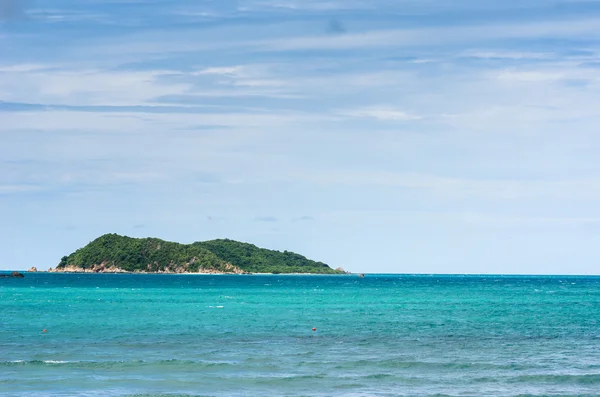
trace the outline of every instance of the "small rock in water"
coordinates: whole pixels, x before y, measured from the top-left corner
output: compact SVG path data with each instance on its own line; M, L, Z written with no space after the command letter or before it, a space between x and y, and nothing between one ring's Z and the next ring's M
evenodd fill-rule
M10 274L0 274L0 277L7 278L11 277L16 278L22 278L25 276L19 272L15 271L14 271Z

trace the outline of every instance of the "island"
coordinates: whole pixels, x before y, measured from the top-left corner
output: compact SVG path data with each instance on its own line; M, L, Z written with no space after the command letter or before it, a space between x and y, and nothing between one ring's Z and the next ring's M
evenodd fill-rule
M222 239L184 244L166 241L156 238L135 238L113 234L105 234L67 256L63 257L55 269L50 268L48 272L115 273L125 273L222 274L248 274L259 273L282 274L346 274L342 268L334 269L324 263L311 260L301 255L287 251L278 251L261 248L254 245L228 239Z

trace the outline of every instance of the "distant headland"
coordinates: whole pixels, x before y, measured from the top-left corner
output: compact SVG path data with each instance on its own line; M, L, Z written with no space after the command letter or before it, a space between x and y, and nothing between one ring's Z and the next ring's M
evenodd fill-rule
M55 269L49 268L49 272L91 273L129 273L194 274L247 274L260 273L283 274L346 274L342 268L334 269L324 263L311 260L301 255L287 251L283 252L261 248L254 245L227 239L222 239L186 244L165 241L157 238L135 238L113 234L105 234L67 256L63 257Z

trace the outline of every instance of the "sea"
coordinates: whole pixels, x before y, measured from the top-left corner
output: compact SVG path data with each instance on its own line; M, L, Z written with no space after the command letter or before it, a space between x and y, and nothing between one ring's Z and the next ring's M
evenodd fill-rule
M0 396L436 396L600 396L600 278L556 276L488 276L384 275L301 276L297 275L163 275L26 273L24 278L0 278Z

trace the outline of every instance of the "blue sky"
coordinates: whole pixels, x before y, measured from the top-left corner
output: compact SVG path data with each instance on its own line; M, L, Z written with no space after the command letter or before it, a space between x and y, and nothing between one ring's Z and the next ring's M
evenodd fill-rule
M0 0L0 268L54 267L60 258L106 232L187 242L227 237L274 249L289 250L356 272L426 273L511 273L600 274L600 1L362 0L85 0Z

